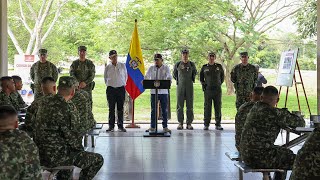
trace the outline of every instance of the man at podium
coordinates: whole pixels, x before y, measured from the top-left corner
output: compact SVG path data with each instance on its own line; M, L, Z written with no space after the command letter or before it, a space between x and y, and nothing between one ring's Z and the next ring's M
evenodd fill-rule
M154 65L150 66L145 76L145 80L156 80L154 79L161 80L172 80L172 75L171 77L170 69L167 65L163 64L163 59L161 54L155 54L154 57ZM160 102L160 106L162 111L163 123L162 121L163 130L165 133L167 132L171 133L171 130L167 128L168 114L168 109L167 111L168 103L168 89L158 89L158 99ZM155 101L155 89L151 89L151 126L149 130L149 132L154 132L155 130L156 125L155 116L156 116L155 111L156 106ZM157 67L158 69L158 76L157 73Z

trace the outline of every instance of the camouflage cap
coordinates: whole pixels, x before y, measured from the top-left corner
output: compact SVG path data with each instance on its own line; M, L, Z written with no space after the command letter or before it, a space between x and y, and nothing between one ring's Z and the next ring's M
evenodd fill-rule
M79 46L78 49L78 51L82 51L81 50L87 51L87 47L85 46Z
M189 54L189 50L187 49L182 49L181 52L181 54L185 54L183 53Z
M208 55L209 56L215 56L217 55L213 52L209 52Z
M111 50L109 53L109 55L110 57L114 55L117 55L117 51L115 50Z
M248 56L248 52L240 52L240 56Z
M160 59L163 60L162 55L157 53L157 54L154 55L154 59L155 61Z
M60 77L58 85L59 87L68 88L74 87L75 83L75 78L70 76L63 76L61 77Z
M47 50L45 49L39 49L39 53L40 55L45 54L47 54Z

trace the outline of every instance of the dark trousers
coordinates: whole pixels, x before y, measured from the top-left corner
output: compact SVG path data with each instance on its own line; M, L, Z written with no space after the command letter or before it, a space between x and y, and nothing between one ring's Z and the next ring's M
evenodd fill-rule
M158 94L158 99L160 102L161 109L162 113L162 120L163 118L162 124L163 128L166 128L167 126L167 118L168 112L167 108L168 104L168 95L166 94ZM151 94L151 128L155 128L156 123L155 118L156 117L155 110L156 106L155 101L155 94Z
M212 103L214 104L215 120L216 124L215 122L216 127L221 125L221 104L222 104L221 100L222 96L221 87L207 87L207 88L204 93L204 124L205 126L209 126L211 121L212 111Z
M106 91L108 104L109 106L109 128L114 128L115 124L115 108L117 104L117 115L118 119L117 122L118 128L123 128L123 110L125 98L125 89L124 87L114 88L110 86L108 86Z

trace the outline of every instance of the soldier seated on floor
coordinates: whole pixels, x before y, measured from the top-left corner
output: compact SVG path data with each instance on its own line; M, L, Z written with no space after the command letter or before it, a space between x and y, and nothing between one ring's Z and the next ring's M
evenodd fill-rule
M305 126L305 121L300 117L291 113L286 109L280 109L275 107L275 106L279 100L278 91L274 86L268 86L263 91L261 99L261 102L257 102L252 108L247 116L245 124L241 135L240 150L241 158L244 162L244 163L252 168L282 169L289 170L291 169L295 158L295 154L291 150L281 146L274 145L276 139L281 129L283 129L289 126L293 128L302 126ZM282 173L276 173L275 179L285 179L286 174Z
M318 126L309 136L308 138L301 149L299 150L293 166L292 174L291 175L290 180L319 180L320 178L320 170L319 166L320 158L320 129Z
M24 179L41 180L41 167L40 165L38 148L37 147L29 136L24 132L17 129L18 125L17 117L17 113L13 107L6 105L2 105L0 108L0 180Z
M40 102L36 117L34 140L38 146L39 150L41 165L50 168L61 166L68 166L73 165L82 169L80 173L80 179L93 179L97 172L99 171L103 164L103 157L99 154L85 151L82 145L82 136L84 132L79 131L81 128L81 123L77 109L71 100L74 95L75 91L74 79L69 76L64 76L59 78L58 89L58 94L48 97L43 101ZM60 171L58 174L58 179L69 179L71 171Z
M251 102L247 102L240 106L235 118L235 137L236 145L235 145L238 151L240 151L239 148L240 141L241 139L241 134L243 129L244 123L245 125L246 118L249 112L255 103L261 100L261 96L264 88L262 87L255 87L250 95Z

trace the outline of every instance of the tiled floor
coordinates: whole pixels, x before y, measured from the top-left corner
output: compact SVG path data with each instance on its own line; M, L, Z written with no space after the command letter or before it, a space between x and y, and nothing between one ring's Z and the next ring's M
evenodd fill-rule
M143 137L143 132L149 126L145 125L140 129L128 129L127 133L116 132L108 134L103 130L98 138L96 138L96 147L87 150L102 154L104 158L104 165L96 176L95 180L233 180L238 179L238 172L233 162L225 156L225 152L232 152L236 151L234 145L234 125L224 125L225 131L219 131L214 130L206 131L202 131L202 125L195 125L195 131L190 131L186 130L180 131L175 130L177 125L168 125L173 131L171 137L167 138L155 137L150 138ZM260 173L247 173L243 178L252 180L263 179ZM277 143L280 144L284 143L285 136L279 136ZM297 146L295 151L301 147Z

